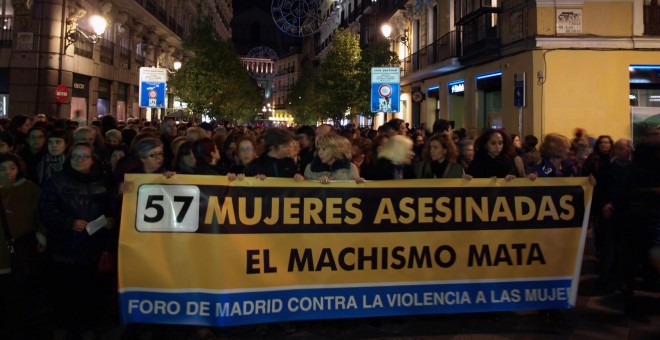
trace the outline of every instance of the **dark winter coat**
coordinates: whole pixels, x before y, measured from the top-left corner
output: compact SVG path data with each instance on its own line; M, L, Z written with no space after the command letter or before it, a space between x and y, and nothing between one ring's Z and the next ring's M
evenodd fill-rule
M87 231L77 232L73 230L73 221L77 219L89 222L96 219L102 215L111 216L113 193L106 176L102 171L99 163L95 163L91 174L83 174L72 169L69 162L65 162L63 171L55 174L45 185L39 203L39 216L48 231L48 247L52 254L54 261L71 264L86 264L98 262L101 252L106 249L112 234L110 230L103 228L90 236Z

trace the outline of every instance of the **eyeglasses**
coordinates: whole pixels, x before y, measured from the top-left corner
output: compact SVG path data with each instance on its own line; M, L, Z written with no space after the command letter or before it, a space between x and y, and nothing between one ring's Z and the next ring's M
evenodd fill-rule
M79 160L86 161L92 158L91 157L91 156L86 154L82 154L76 155L77 154L72 154L71 157L72 160L77 161L81 161Z
M152 153L146 156L153 159L158 158L162 158L164 157L164 153L162 152L158 152L160 153Z
M239 152L252 152L254 149L251 147L246 147L242 148L239 148Z

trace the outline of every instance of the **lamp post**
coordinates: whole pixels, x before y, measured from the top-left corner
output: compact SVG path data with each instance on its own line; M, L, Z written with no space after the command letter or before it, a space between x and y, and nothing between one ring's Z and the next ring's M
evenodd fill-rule
M88 34L78 29L77 24L73 22L70 18L66 18L65 23L66 27L61 28L66 29L66 33L64 36L64 47L62 50L62 43L60 43L60 52L58 76L58 85L62 85L63 59L69 46L77 41L81 38L95 44L99 42L107 27L107 21L103 16L97 15L90 16L90 23L95 34ZM61 115L61 104L58 100L57 105L57 115ZM63 6L62 13L63 18L66 14L66 7ZM85 115L89 115L88 111Z
M408 43L409 41L408 33L408 29L404 29L403 33L400 34L393 38L391 37L392 31L392 26L386 23L381 26L381 31L383 35L391 44L398 43L402 43L406 46L407 50L408 51L410 47ZM397 47L393 45L395 48Z
M90 16L90 23L95 34L88 34L81 30L69 19L66 20L67 27L71 27L67 30L66 37L67 42L65 46L65 51L69 46L77 41L82 38L93 44L95 44L99 42L106 29L107 25L106 19L101 16L97 15Z

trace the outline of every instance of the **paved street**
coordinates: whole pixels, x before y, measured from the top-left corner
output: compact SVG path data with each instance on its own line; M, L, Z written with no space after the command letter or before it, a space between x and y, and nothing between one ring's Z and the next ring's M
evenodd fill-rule
M115 327L104 330L101 339L155 339L207 339L274 338L326 339L531 339L660 339L660 291L636 291L636 297L649 321L634 319L624 314L624 299L620 291L605 295L595 292L594 284L596 279L596 259L593 253L593 243L590 237L583 263L582 274L577 307L571 310L563 310L557 313L519 312L481 313L454 315L436 315L315 321L209 329L177 326L145 326L129 328Z

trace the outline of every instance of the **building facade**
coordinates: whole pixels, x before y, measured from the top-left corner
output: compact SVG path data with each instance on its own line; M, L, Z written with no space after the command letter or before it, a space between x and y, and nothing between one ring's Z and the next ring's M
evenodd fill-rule
M185 62L186 54L181 48L182 39L188 33L190 23L199 15L210 15L213 19L217 33L223 40L231 37L232 4L230 0L36 0L32 1L0 0L2 8L1 16L5 24L0 35L0 115L26 114L31 116L41 113L60 118L81 118L89 120L109 113L121 120L131 117L152 119L164 113L138 107L139 67L159 67L174 71L175 62ZM92 15L99 15L106 19L107 26L102 35L96 36L89 21Z
M555 131L570 136L576 127L586 128L588 133L610 135L616 138L633 138L634 121L660 113L660 4L657 0L585 1L465 0L412 0L388 20L397 22L406 21L411 52L402 62L402 88L407 95L402 96L402 117L414 125L425 123L429 126L438 118L449 119L458 128L506 128L510 133L542 135Z

